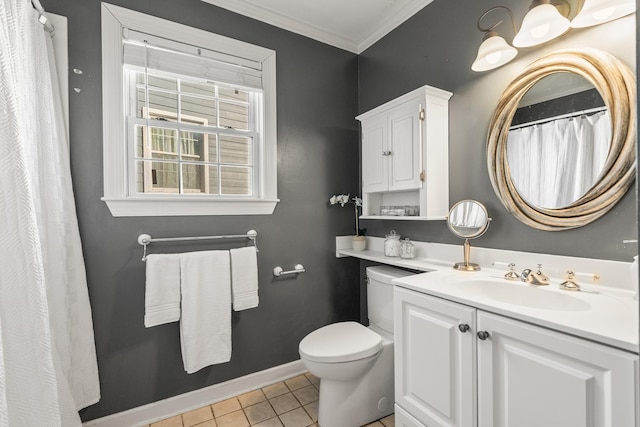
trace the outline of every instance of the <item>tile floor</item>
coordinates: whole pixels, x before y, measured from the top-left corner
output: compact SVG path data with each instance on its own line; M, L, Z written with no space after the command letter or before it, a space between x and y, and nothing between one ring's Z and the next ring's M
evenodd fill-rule
M247 393L157 422L153 423L148 427L297 427L318 426L317 419L319 379L311 374L306 373L266 387L252 391ZM391 415L370 424L364 427L395 427L394 416Z

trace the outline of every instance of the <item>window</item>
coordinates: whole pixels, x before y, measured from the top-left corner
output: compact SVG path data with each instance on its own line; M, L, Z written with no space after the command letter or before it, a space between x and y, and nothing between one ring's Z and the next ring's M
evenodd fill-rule
M256 192L253 185L255 142L259 140L259 132L254 120L256 107L260 105L261 95L227 86L130 70L125 68L125 78L131 87L127 117L129 144L134 144L131 166L135 169L135 181L131 182L131 193L139 194L158 193L248 196L253 196Z
M102 7L103 57L104 165L105 187L104 200L114 216L168 215L271 214L277 202L276 190L275 55L273 51L104 3ZM164 36L154 34L160 27Z

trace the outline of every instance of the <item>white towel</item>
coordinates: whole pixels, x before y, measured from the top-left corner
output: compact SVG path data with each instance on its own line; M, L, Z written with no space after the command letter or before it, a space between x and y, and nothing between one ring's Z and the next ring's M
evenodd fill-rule
M184 366L187 373L193 373L209 365L227 362L231 359L231 303L230 260L228 251L203 251L182 254L180 258L182 302L182 313L180 325L181 348Z
M147 256L146 265L145 308L144 324L147 328L158 325L178 321L180 318L180 303L181 299L180 286L180 254L153 254Z
M231 264L231 275L233 298L233 309L236 311L257 307L259 302L258 291L257 257L255 247L251 246L230 250Z

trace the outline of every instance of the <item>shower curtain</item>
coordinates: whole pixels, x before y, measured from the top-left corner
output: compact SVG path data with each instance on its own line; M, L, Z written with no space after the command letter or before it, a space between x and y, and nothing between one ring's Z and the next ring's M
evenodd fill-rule
M569 205L584 195L595 183L603 167L607 157L611 138L610 127L610 116L607 110L589 116L585 115L554 120L546 123L522 127L508 132L507 157L512 179L520 193L529 202L537 206L548 208L561 208Z
M0 7L0 427L31 426L81 426L78 410L99 401L100 396L93 330L83 257L71 184L69 155L50 37L38 20L38 14L27 0L2 0Z

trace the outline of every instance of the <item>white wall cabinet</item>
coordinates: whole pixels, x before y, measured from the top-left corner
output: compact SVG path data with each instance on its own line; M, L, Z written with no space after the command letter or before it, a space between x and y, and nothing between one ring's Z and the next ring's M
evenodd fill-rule
M449 209L448 144L448 101L453 94L428 86L424 86L374 109L357 117L361 122L362 134L363 218L382 218L380 209L384 206L418 206L417 216L393 216L394 219L445 219Z
M588 427L638 426L636 402L638 395L635 380L638 368L638 355L582 339L406 289L395 287L396 338L395 351L396 404L421 426L474 427Z

